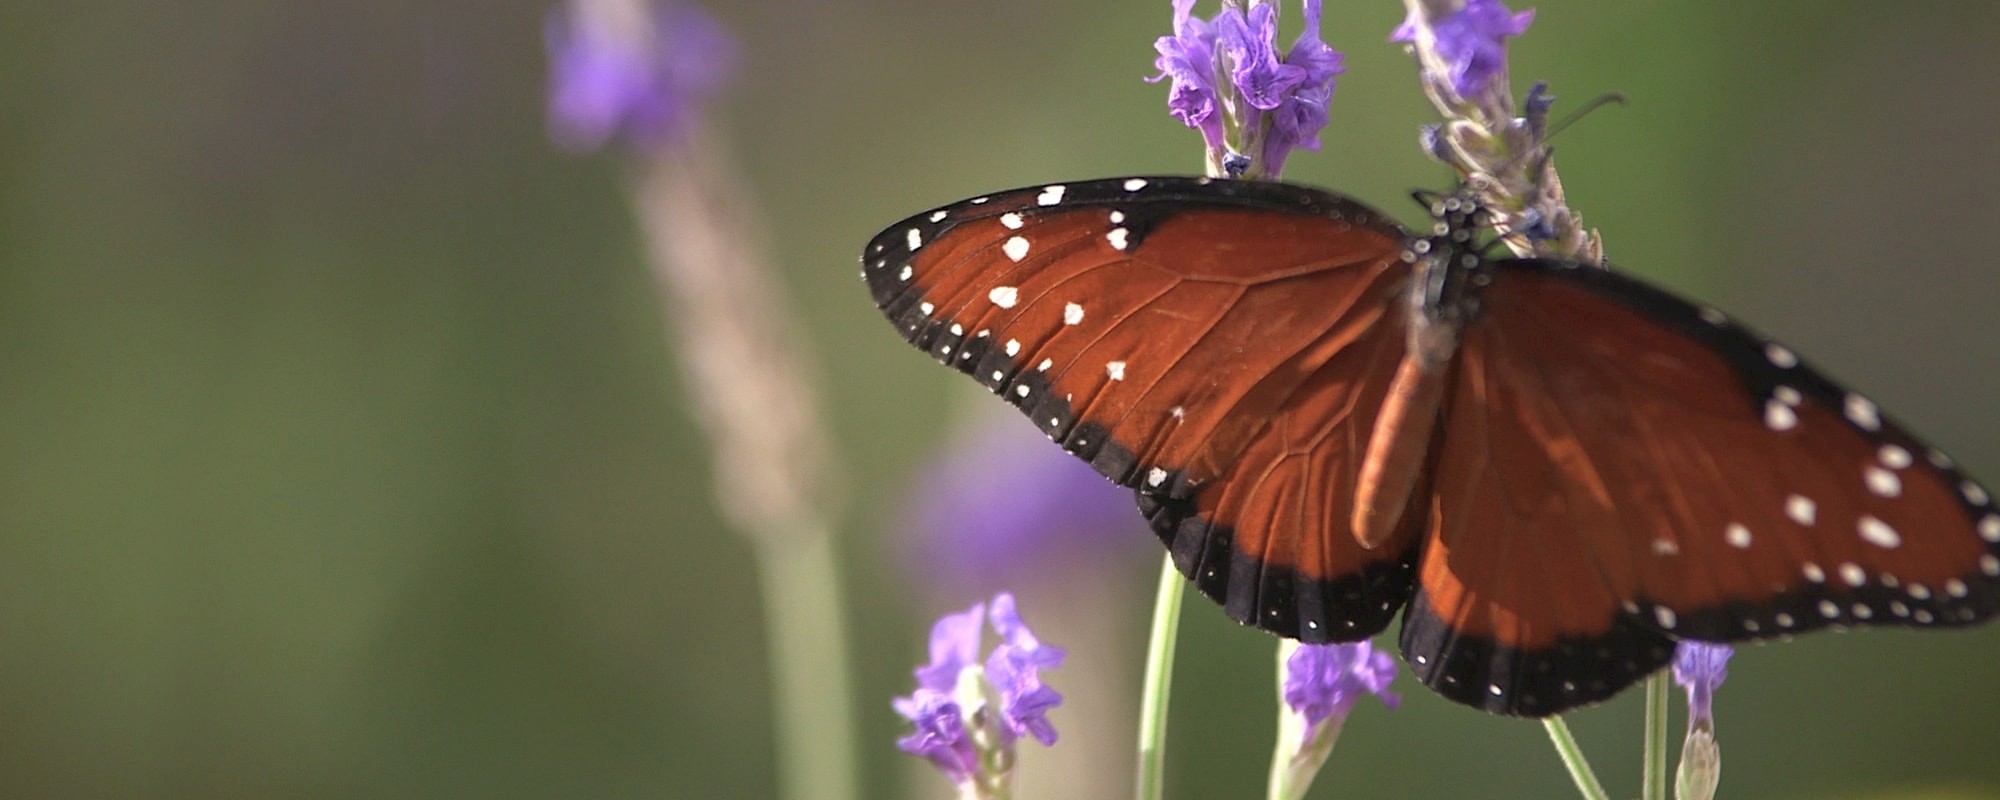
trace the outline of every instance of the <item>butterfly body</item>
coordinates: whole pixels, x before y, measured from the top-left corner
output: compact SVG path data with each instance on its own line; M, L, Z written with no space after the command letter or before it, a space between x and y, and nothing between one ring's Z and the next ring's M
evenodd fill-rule
M1146 176L1033 187L965 201L908 218L867 245L861 270L877 304L910 343L975 378L1019 408L1051 439L1137 494L1140 508L1182 572L1238 621L1309 642L1352 641L1380 632L1401 612L1403 655L1424 682L1449 698L1493 712L1536 717L1602 699L1665 664L1677 638L1723 641L1776 637L1832 625L1958 625L2000 611L2000 517L1986 491L1859 396L1822 377L1785 348L1719 314L1611 270L1561 261L1486 258L1473 240L1470 204L1441 198L1433 235L1414 237L1383 215L1339 195L1281 183Z

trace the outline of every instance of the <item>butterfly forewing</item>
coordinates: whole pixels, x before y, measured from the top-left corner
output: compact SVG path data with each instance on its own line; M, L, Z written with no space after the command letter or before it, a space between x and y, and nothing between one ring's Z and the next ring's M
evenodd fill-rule
M1871 402L1828 381L1785 348L1722 317L1614 272L1536 261L1499 262L1477 320L1464 334L1438 471L1433 536L1419 570L1420 590L1404 633L1409 656L1444 666L1418 672L1448 695L1510 713L1535 713L1603 697L1665 662L1672 636L1717 641L1775 637L1831 625L1948 625L1981 620L1997 610L2000 526L1985 492L1879 412ZM1458 641L1426 632L1442 624Z
M1373 551L1360 550L1345 526L1362 445L1402 351L1408 264L1400 259L1402 230L1356 203L1302 187L1180 178L1131 178L1031 188L984 197L918 215L886 230L866 249L863 271L878 304L911 343L974 377L1016 405L1045 433L1113 479L1132 488L1181 569L1239 620L1307 640L1357 639L1384 628L1408 594L1411 535L1400 535Z

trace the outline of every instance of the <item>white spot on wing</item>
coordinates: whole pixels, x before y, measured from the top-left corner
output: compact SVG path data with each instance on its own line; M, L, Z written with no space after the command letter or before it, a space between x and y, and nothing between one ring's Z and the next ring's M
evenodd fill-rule
M1084 317L1084 310L1082 306L1074 302L1070 302L1065 305L1063 317L1065 325L1075 325L1080 324Z
M989 293L989 299L996 305L1003 309L1011 309L1018 302L1018 288L1011 286L1002 286L992 289Z
M1739 549L1747 549L1752 541L1752 535L1749 529L1740 523L1732 523L1725 529L1725 539L1728 544Z
M1163 484L1169 474L1162 468L1155 467L1148 472L1147 485L1157 487Z
M1979 562L1982 573L1991 576L2000 576L2000 558L1989 553L1981 556Z
M1977 523L1977 529L1981 538L1991 543L2000 543L2000 514L1987 514Z
M1046 358L1037 366L1037 372L1045 372L1052 367L1052 359Z
M1004 350L1007 355L1011 357L1016 355L1020 352L1021 346L1017 339L1008 339L1004 345Z
M934 304L927 302L920 303L919 309L922 315L929 316L934 312L935 308Z
M1032 392L1029 386L1025 384L1021 384L1016 387L1016 394L1022 398L1026 398Z
M1824 571L1820 566L1813 562L1807 562L1801 566L1801 574L1807 580L1814 583L1824 583L1826 576Z
M1773 397L1788 406L1796 407L1801 403L1802 397L1796 388L1780 385L1773 390Z
M1727 320L1723 314L1714 308L1704 307L1699 312L1700 318L1711 325L1720 327L1726 324Z
M1109 221L1113 224L1122 224L1127 217L1123 211L1113 209L1109 214Z
M1768 429L1780 432L1790 430L1796 427L1798 423L1797 415L1790 406L1774 399L1766 402L1764 422Z
M1112 229L1106 236L1107 241L1114 249L1122 251L1128 248L1128 238L1129 230L1123 227Z
M939 210L932 213L929 217L929 221L934 223L944 220L948 215L948 211L944 210Z
M1878 452L1878 459L1884 466L1898 470L1906 468L1912 464L1911 454L1904 448L1892 444L1883 446Z
M1140 178L1134 178L1124 181L1123 188L1129 192L1135 192L1143 188L1147 185L1147 180Z
M1030 243L1026 238L1019 236L1012 236L1002 246L1003 253L1012 261L1019 262L1026 256L1030 248Z
M1880 497L1891 498L1899 496L1902 488L1901 481L1895 473L1878 466L1870 465L1864 469L1864 478L1869 490Z
M1107 363L1106 368L1110 380L1116 381L1120 381L1124 380L1126 364L1124 361L1112 361Z
M906 238L908 249L913 252L919 249L922 245L922 235L920 229L912 228L907 231Z
M913 274L913 267L909 265L905 265L899 273L899 279L903 281L909 281Z
M1838 569L1842 578L1849 586L1858 587L1863 585L1866 581L1866 572L1856 564L1850 562L1841 564Z
M1796 494L1788 496L1785 507L1785 512L1788 518L1801 525L1813 525L1816 514L1816 505L1812 500Z
M1662 606L1657 606L1654 608L1656 619L1661 627L1670 630L1676 626L1677 622L1677 615L1671 610Z
M1652 543L1652 551L1657 555L1673 555L1679 553L1679 548L1675 542L1666 538L1655 538Z
M1062 200L1067 187L1060 185L1053 185L1044 188L1036 199L1037 204L1043 206L1053 206L1059 204Z
M1893 549L1899 547L1902 542L1897 530L1872 515L1863 515L1858 522L1857 529L1860 535L1865 541L1885 549Z
M1767 359L1773 366L1783 369L1788 369L1797 365L1798 361L1795 354L1788 349L1780 345L1773 343L1766 346L1765 353Z
M1002 225L1011 230L1018 230L1023 227L1024 222L1022 216L1018 213L1011 212L1003 215L999 218Z
M1961 492L1967 502L1973 505L1980 506L1986 505L1990 498L1986 491L1976 483L1968 479L1961 483Z
M1845 413L1848 419L1856 425L1867 431L1877 431L1880 427L1879 409L1873 402L1861 396L1849 393L1845 401Z

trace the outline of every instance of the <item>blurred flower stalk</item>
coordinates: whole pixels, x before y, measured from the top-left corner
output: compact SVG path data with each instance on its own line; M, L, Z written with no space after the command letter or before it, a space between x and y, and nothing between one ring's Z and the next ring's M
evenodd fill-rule
M1533 18L1533 10L1514 13L1498 0L1405 0L1407 20L1391 34L1391 40L1406 43L1418 64L1422 89L1446 121L1424 129L1423 146L1432 157L1454 167L1492 217L1491 223L1506 245L1518 255L1603 263L1603 245L1597 232L1584 230L1580 215L1568 207L1548 144L1548 114L1555 100L1543 83L1532 87L1517 112L1507 70L1505 39L1524 34Z
M713 135L702 117L705 103L723 88L735 61L735 45L718 23L698 8L668 0L576 0L551 12L546 30L550 64L549 128L556 144L579 152L615 147L632 160L632 204L694 408L713 446L715 491L723 517L752 544L760 572L784 797L848 800L856 796L844 602L833 545L829 448L816 391L802 354L806 349L767 253L755 210L723 137Z

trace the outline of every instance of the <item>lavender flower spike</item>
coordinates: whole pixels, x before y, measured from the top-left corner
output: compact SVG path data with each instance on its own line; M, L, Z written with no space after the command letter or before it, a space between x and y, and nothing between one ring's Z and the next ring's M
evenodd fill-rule
M1174 34L1156 41L1158 74L1148 80L1172 79L1168 108L1177 119L1203 133L1210 175L1275 179L1291 149L1319 147L1318 132L1326 125L1335 76L1342 72L1341 56L1319 39L1320 0L1304 0L1305 30L1281 56L1276 43L1279 10L1276 0L1253 0L1247 13L1235 3L1229 3L1212 18L1205 19L1192 15L1194 0L1174 0Z
M1393 710L1400 698L1388 689L1398 671L1394 660L1388 653L1375 650L1367 640L1345 644L1307 645L1287 640L1279 647L1281 711L1278 737L1271 767L1268 797L1274 800L1295 800L1303 797L1331 751L1348 714L1361 699L1372 695Z
M1517 117L1506 65L1505 40L1523 34L1533 18L1533 11L1512 12L1498 0L1404 0L1409 14L1390 39L1408 43L1417 61L1423 90L1446 120L1443 124L1424 128L1420 141L1426 153L1457 168L1475 199L1490 213L1492 225L1509 248L1520 255L1574 260L1602 264L1602 241L1567 204L1546 143L1546 116L1553 98L1540 83L1524 98L1525 111Z
M1726 664L1733 653L1731 647L1684 640L1678 645L1672 669L1675 682L1686 689L1689 701L1689 726L1676 776L1676 795L1679 800L1712 800L1719 782L1720 762L1719 748L1714 735L1713 694L1727 676Z
M978 659L987 604L981 603L962 613L946 615L933 627L930 644L931 661L913 671L919 685L911 696L895 698L892 705L916 730L897 741L899 749L934 763L959 789L961 798L989 800L1011 796L1016 741L1024 735L1051 746L1058 736L1045 714L1062 702L1062 695L1040 682L1040 670L1058 666L1065 656L1062 649L1041 643L1019 618L1013 595L1003 592L992 598L990 620L1001 640L982 664Z
M565 9L551 10L544 28L550 62L548 108L549 133L558 145L577 151L597 150L615 141L640 152L683 135L697 118L698 107L724 85L734 63L735 45L718 23L700 9L667 0L575 0Z
M1428 72L1444 77L1458 98L1471 98L1482 94L1499 78L1504 85L1506 70L1505 39L1523 34L1534 17L1534 10L1512 13L1498 0L1467 0L1462 7L1440 16L1433 16L1443 4L1409 3L1409 18L1391 34L1391 40L1415 44Z

